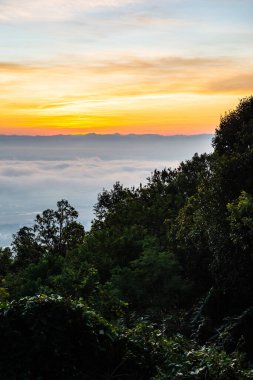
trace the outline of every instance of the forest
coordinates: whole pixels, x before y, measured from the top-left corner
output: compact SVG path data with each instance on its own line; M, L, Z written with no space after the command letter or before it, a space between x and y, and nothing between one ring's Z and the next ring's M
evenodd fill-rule
M213 153L197 155L179 165L177 169L154 170L145 184L129 188L118 182L109 190L103 190L97 197L91 229L86 232L78 220L78 212L64 199L60 200L54 209L48 209L37 215L31 227L24 226L14 235L11 247L0 249L0 380L48 380L53 379L116 380L240 380L253 379L253 96L242 99L236 108L224 114L221 118L213 139Z

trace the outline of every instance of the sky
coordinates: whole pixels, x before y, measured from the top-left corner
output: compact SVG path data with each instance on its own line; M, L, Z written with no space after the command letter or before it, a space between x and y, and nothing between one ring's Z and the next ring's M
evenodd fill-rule
M0 134L52 135L57 134L114 133L129 134L157 133L167 135L184 134L213 133L219 123L220 115L236 106L241 98L252 94L253 82L253 4L252 0L24 0L0 0L0 87Z
M159 170L170 167L176 168L180 161L191 157L195 153L211 152L211 135L193 136L142 136L101 135L38 137L0 136L0 247L10 245L13 235L24 225L31 226L37 214L48 208L55 208L58 200L66 199L79 211L80 217L79 219L87 231L93 218L93 206L96 202L98 194L105 188L109 190L117 180L125 186L138 186L140 182L144 184L155 168Z

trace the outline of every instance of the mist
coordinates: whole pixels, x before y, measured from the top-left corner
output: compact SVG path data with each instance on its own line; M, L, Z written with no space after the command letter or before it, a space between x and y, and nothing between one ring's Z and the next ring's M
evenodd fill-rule
M119 181L126 186L137 186L141 183L145 183L147 177L156 169L171 168L177 167L180 162L191 158L194 153L210 153L212 149L211 142L213 135L179 136L139 135L101 135L92 134L79 136L0 136L0 246L5 246L10 244L13 234L23 225L31 226L35 216L46 208L54 208L58 200L67 199L79 212L79 221L84 224L86 230L89 229L93 214L93 206L96 202L98 193L104 189L110 189L115 182Z

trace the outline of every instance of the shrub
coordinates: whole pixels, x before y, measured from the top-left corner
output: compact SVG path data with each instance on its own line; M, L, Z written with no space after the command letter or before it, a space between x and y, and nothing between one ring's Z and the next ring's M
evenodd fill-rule
M110 373L112 362L110 358L113 342L116 338L116 333L110 325L95 313L80 303L69 301L57 296L38 296L34 297L28 297L12 302L0 310L0 337L1 341L0 356L0 367L1 379L5 380L32 379L100 379L102 374Z

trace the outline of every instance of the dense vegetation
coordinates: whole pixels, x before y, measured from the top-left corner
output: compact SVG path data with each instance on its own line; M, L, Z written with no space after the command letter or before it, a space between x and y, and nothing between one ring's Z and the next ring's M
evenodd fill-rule
M33 227L23 227L14 236L11 248L0 249L0 340L0 376L2 380L23 379L90 379L217 380L233 380L253 379L253 143L253 96L241 101L236 109L224 115L213 139L214 153L195 156L190 160L181 163L177 169L155 170L145 184L135 188L126 188L117 182L110 191L105 190L100 194L94 208L95 216L90 232L86 232L78 220L78 212L65 200L58 201L56 210L46 210L36 217Z

